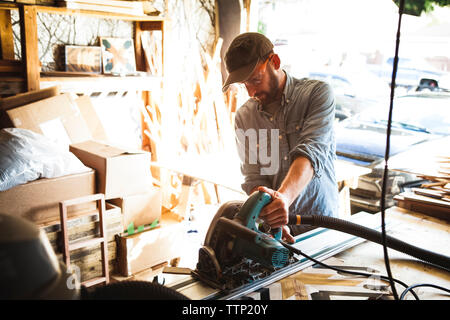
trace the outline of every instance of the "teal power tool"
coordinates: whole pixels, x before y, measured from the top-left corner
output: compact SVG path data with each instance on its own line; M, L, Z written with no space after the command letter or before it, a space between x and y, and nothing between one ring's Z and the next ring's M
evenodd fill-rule
M258 225L259 215L263 207L272 201L271 196L265 192L256 191L245 202L239 201L230 201L221 206L212 221L206 235L203 247L199 251L199 258L196 269L193 274L202 280L220 289L229 289L239 285L257 280L288 264L292 256L291 252L278 241L281 237L281 229L271 230L272 234L267 233Z

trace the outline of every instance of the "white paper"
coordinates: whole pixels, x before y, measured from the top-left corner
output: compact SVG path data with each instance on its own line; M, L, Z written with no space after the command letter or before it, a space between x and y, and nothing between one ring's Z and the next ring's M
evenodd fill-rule
M68 148L71 143L70 139L65 128L62 123L62 121L58 118L56 118L40 124L39 126L44 136L50 139L65 149Z

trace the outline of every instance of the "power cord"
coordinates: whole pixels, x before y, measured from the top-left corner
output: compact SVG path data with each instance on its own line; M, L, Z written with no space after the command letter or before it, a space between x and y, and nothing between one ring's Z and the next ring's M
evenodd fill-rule
M349 274L354 275L369 277L378 277L381 279L388 281L392 281L397 283L405 287L407 292L411 291L411 293L415 298L416 300L420 300L416 293L411 289L413 289L401 281L394 278L376 274L352 271L347 270L328 265L304 253L299 249L291 245L284 242L285 241L278 240L282 245L292 252L301 255L317 264L322 265L323 267L331 269L340 272Z
M392 118L393 103L394 99L395 83L396 76L397 72L398 62L398 55L400 39L400 33L402 16L404 9L404 0L400 0L399 9L399 16L397 33L396 38L396 43L391 85L390 103L388 120L387 127L387 135L385 155L385 166L384 170L381 194L381 220L382 238L384 257L385 265L393 295L396 300L400 299L399 298L395 286L390 266L386 242L385 215L385 207L386 193L388 174L388 162L390 150L390 141Z
M443 287L432 284L416 284L411 286L410 286L404 290L400 297L400 300L403 300L406 295L409 291L412 291L413 293L412 289L419 287L431 287L450 293L450 290ZM415 293L414 296L416 296Z

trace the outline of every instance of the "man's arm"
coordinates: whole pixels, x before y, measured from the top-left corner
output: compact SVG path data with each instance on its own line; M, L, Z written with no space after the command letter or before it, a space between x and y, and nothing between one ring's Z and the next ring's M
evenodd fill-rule
M259 187L258 190L269 193L273 198L272 202L267 205L261 210L260 217L264 219L272 228L277 228L287 224L288 220L289 207L312 179L314 172L313 168L308 158L299 156L292 163L287 174L280 187L277 191L264 187Z
M268 193L272 196L273 201L263 208L260 215L273 229L288 224L289 207L312 179L315 175L320 176L322 169L322 160L329 150L331 141L333 137L332 133L334 116L334 96L329 85L323 84L313 91L310 102L310 111L304 125L296 147L289 153L294 159L286 176L282 182L280 187L277 191L262 187L257 189Z

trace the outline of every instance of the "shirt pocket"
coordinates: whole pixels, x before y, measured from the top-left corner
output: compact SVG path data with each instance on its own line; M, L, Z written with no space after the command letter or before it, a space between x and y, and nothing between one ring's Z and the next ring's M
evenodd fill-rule
M290 122L292 123L288 123L286 127L286 134L288 139L289 145L291 149L297 145L298 143L298 139L299 139L302 128L301 124L298 122Z

